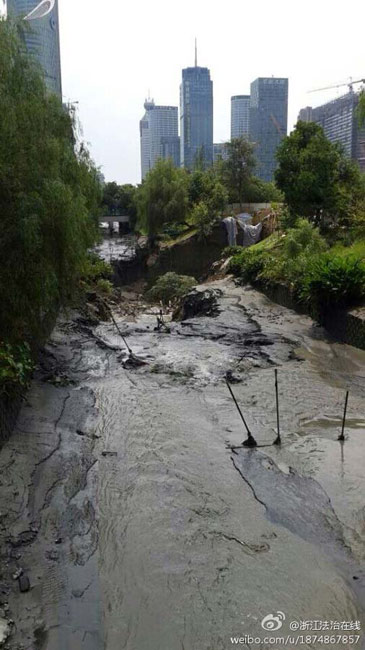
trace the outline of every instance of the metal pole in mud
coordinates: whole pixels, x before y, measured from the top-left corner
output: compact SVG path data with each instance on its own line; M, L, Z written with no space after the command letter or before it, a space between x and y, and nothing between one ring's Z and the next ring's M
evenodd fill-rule
M274 442L273 444L275 445L279 445L281 444L280 423L279 404L278 387L278 372L276 368L275 371L275 380L276 402L277 424L277 437Z
M248 446L253 447L257 446L257 444L249 429L245 419L240 408L234 395L230 385L227 379L226 378L226 383L230 393L239 413L247 432L248 436L247 440L243 443L244 446Z
M347 407L348 405L349 391L347 391L346 394L344 410L342 425L342 430L340 435L338 438L339 441L345 441L345 436L344 434L346 421Z

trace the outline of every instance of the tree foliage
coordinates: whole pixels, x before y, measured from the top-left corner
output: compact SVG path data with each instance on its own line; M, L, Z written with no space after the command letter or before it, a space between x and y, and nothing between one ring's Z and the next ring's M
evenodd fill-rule
M204 239L210 235L214 225L222 212L226 206L228 198L228 193L215 170L211 168L210 170L204 171L197 170L189 176L189 200L191 221L197 227L200 238Z
M139 188L137 200L138 220L138 227L144 230L148 235L150 240L154 240L165 224L177 223L185 221L188 207L188 186L187 175L185 171L177 168L175 168L171 160L158 160L154 167L149 171L143 183Z
M0 281L0 338L7 340L31 339L37 336L46 314L70 299L84 262L87 248L92 244L96 235L96 217L101 194L96 170L85 147L76 145L71 118L56 97L47 92L39 69L27 55L18 34L19 25L8 20L0 22L0 255L1 262Z
M294 130L288 137L284 138L277 151L278 168L275 173L276 183L283 193L291 215L294 219L299 216L312 217L329 216L335 219L344 219L351 209L353 202L357 200L361 194L363 182L358 166L344 155L339 146L331 143L325 136L322 128L314 123L298 122Z
M130 224L133 228L135 226L137 215L137 187L131 184L118 185L116 182L108 182L103 188L102 208L105 213L105 216L118 215L120 216L125 215L130 217Z
M253 170L255 166L254 146L243 137L232 139L232 140L226 143L227 159L219 161L218 164L223 182L228 190L231 202L238 202L241 206L244 199L244 195L248 184L251 179Z

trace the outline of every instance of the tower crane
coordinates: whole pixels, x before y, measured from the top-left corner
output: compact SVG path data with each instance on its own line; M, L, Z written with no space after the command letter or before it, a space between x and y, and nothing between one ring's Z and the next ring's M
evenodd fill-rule
M365 79L361 79L353 81L351 77L349 83L341 83L326 87L309 90L308 93L317 92L332 89L339 88L344 86L348 86L349 90L349 92L353 92L353 85L356 84L361 83L365 83Z

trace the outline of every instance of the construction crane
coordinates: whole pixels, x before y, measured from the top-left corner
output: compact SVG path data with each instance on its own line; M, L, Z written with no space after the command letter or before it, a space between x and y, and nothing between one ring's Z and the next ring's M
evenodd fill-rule
M353 92L353 85L356 84L361 83L365 83L365 79L361 79L354 81L350 78L350 81L347 83L341 83L334 85L326 87L314 89L307 91L309 93L322 91L332 89L339 88L344 86L348 86L349 90L349 92Z

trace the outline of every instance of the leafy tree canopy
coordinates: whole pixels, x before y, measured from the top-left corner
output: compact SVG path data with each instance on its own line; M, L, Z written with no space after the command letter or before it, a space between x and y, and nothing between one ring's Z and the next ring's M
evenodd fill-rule
M277 151L278 168L275 175L277 185L284 194L286 202L292 216L320 217L321 211L324 216L343 219L348 213L353 202L357 200L362 190L363 181L358 165L343 154L339 145L332 144L325 136L322 128L314 123L298 122L294 130L288 137L284 138Z
M57 98L46 90L40 70L26 53L19 35L20 24L2 20L0 24L0 252L1 265L0 286L0 339L12 341L37 338L46 314L70 300L85 259L87 248L92 245L96 235L96 220L101 194L96 170L85 147L76 142L72 120Z
M244 194L251 177L256 163L254 155L254 146L243 137L232 139L232 140L226 143L227 159L218 161L218 169L223 182L227 189L232 202L238 202L241 206L244 199Z
M158 160L154 167L148 173L145 180L138 190L137 204L138 218L138 227L147 232L149 239L153 241L164 226L170 223L179 223L185 221L188 207L188 177L185 170L174 167L173 162L170 160Z

